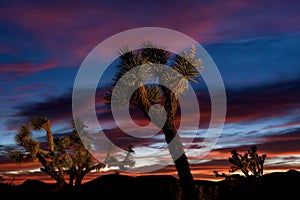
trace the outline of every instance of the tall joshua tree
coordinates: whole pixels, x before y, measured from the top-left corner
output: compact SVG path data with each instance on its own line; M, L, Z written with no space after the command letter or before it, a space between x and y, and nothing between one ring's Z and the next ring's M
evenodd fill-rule
M188 88L188 82L191 81L197 83L197 79L200 74L198 69L202 69L201 60L195 57L196 53L196 49L193 45L188 52L184 51L181 55L173 55L162 48L160 48L150 42L146 42L141 44L140 50L133 51L127 48L121 49L120 54L120 63L118 66L119 71L115 74L113 87L117 85L121 84L123 90L118 92L108 91L106 97L109 103L117 104L122 107L126 102L124 102L125 97L132 88L136 89L130 97L130 103L142 111L146 118L150 119L152 114L149 111L154 112L155 117L152 122L160 127L160 114L161 110L157 109L150 109L154 104L159 103L164 107L166 114L166 121L162 128L164 135L177 170L179 179L183 192L184 199L192 200L199 199L199 191L196 186L190 170L188 159L184 151L183 145L177 132L175 121L179 104L178 99L179 95L183 94ZM125 74L138 66L145 66L142 68L138 68L137 72L131 75L127 78L121 79ZM158 84L145 84L145 76L147 79L158 78ZM169 73L163 73L170 68L174 70ZM166 87L167 82L172 88Z

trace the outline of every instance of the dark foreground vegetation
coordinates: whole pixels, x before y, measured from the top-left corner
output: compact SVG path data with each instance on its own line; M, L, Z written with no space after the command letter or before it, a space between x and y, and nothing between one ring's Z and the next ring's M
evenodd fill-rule
M77 187L69 188L67 184L62 188L58 188L56 184L50 184L37 180L28 180L19 185L0 183L0 194L3 198L5 196L12 199L17 198L39 199L52 197L57 198L94 198L104 200L126 199L161 200L178 200L182 199L182 191L178 179L172 176L161 176L157 175L141 176L134 177L116 174L103 175L91 181L84 183ZM257 178L234 175L217 182L200 180L196 181L200 192L200 199L211 200L230 200L241 199L245 200L256 199L285 199L290 200L295 199L299 199L300 193L299 189L300 183L300 172L295 170L290 170L286 172L276 172L264 175Z

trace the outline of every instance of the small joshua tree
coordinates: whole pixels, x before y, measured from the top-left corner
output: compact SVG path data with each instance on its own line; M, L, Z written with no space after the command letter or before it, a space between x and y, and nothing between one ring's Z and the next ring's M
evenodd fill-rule
M232 173L238 170L241 170L245 176L249 176L252 174L254 177L258 177L263 175L263 167L266 156L266 154L260 155L259 156L257 152L257 148L254 144L254 146L252 146L250 150L243 155L234 150L231 151L231 158L229 158L229 162L231 163L231 169L228 171ZM250 171L251 174L249 174Z
M117 167L122 170L124 171L135 166L135 162L132 157L132 153L134 153L134 150L132 149L133 145L129 144L125 149L126 150L126 154L124 159L120 161L112 155L111 154L112 150L113 152L113 148L111 144L109 144L108 149L108 150L104 163L107 164L107 167Z
M229 157L229 161L231 165L229 172L233 173L236 171L241 170L243 174L247 177L252 176L256 177L256 178L263 175L263 167L266 156L267 158L266 154L260 155L259 156L257 152L257 148L254 144L246 153L242 154L238 153L236 149L231 150L231 157ZM227 178L231 176L224 173L220 174L216 171L214 171L214 174L218 177L223 177Z

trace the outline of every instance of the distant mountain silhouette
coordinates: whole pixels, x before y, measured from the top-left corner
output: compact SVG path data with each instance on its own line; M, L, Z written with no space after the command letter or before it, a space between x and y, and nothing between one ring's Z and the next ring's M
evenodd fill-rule
M17 197L21 197L33 199L40 199L52 197L63 197L76 198L80 197L84 199L92 197L101 200L124 200L175 200L182 200L182 193L178 179L172 176L166 175L159 175L139 176L135 177L116 174L103 175L83 184L77 188L73 188L65 187L60 190L56 191L58 185L45 183L37 180L28 180L20 185L11 185L0 183L0 196L7 195L11 198ZM199 188L201 194L200 199L211 200L235 200L239 199L248 200L253 199L257 200L276 199L298 200L300 197L300 172L295 170L290 170L286 172L276 172L264 175L257 179L251 178L247 178L243 176L233 176L224 180L215 182L211 181L197 180L196 182Z
M166 175L166 176L155 175L151 176L140 176L134 177L122 175L114 174L109 175L105 175L95 179L82 185L75 193L86 194L93 194L108 197L104 199L150 199L162 199L167 200L180 199L179 195L181 194L180 190L179 181L175 177Z

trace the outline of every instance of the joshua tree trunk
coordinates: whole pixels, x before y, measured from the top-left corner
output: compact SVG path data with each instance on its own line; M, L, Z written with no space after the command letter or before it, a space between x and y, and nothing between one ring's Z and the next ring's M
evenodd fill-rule
M84 176L80 174L78 176L77 174L75 181L75 185L76 187L81 185L82 181Z
M199 198L199 191L196 186L192 175L190 171L190 169L187 157L184 151L184 149L182 143L181 143L179 135L176 134L176 129L175 124L171 122L167 122L164 127L163 129L165 136L166 141L168 144L172 141L172 145L169 145L169 149L170 153L175 164L176 169L178 173L179 180L183 191L183 195L185 200L198 200Z
M54 152L54 144L53 135L50 128L51 126L49 118L45 124L43 124L43 128L45 129L46 133L49 146L49 148L50 152Z
M180 137L177 133L177 129L175 123L175 118L178 104L177 99L174 93L167 89L168 94L166 100L165 108L167 113L167 119L165 124L163 130L165 137L166 142L169 144L168 147L176 168L183 193L184 200L199 200L199 191L196 185L193 177L190 170L189 163L182 144Z
M74 182L75 176L73 172L71 172L69 180L69 185L72 186L73 186Z
M167 115L166 122L162 129L164 133L166 142L168 144L172 141L171 145L168 145L168 147L176 168L183 193L184 197L184 200L199 200L199 192L198 188L197 188L190 170L189 163L182 144L180 137L177 133L175 122L176 112L177 114L178 101L175 95L172 91L167 88L163 87L164 92L166 95L165 108ZM139 106L144 112L145 116L149 118L149 111L151 104L148 99L146 90L145 86L140 85L139 90L139 94L140 102L142 102ZM153 123L155 124L156 120L161 120L159 119L154 119Z
M47 140L48 142L50 154L54 152L54 144L53 135L51 129L51 124L49 119L45 118L37 118L39 119L32 120L31 124L33 129L38 131L42 130L42 129L46 131Z
M59 184L60 184L64 185L65 183L64 175L64 171L62 167L60 166L58 166L58 171L53 170L52 168L44 157L41 153L37 153L37 156L39 160L43 167L43 168L39 169L43 172L47 174L52 178Z

